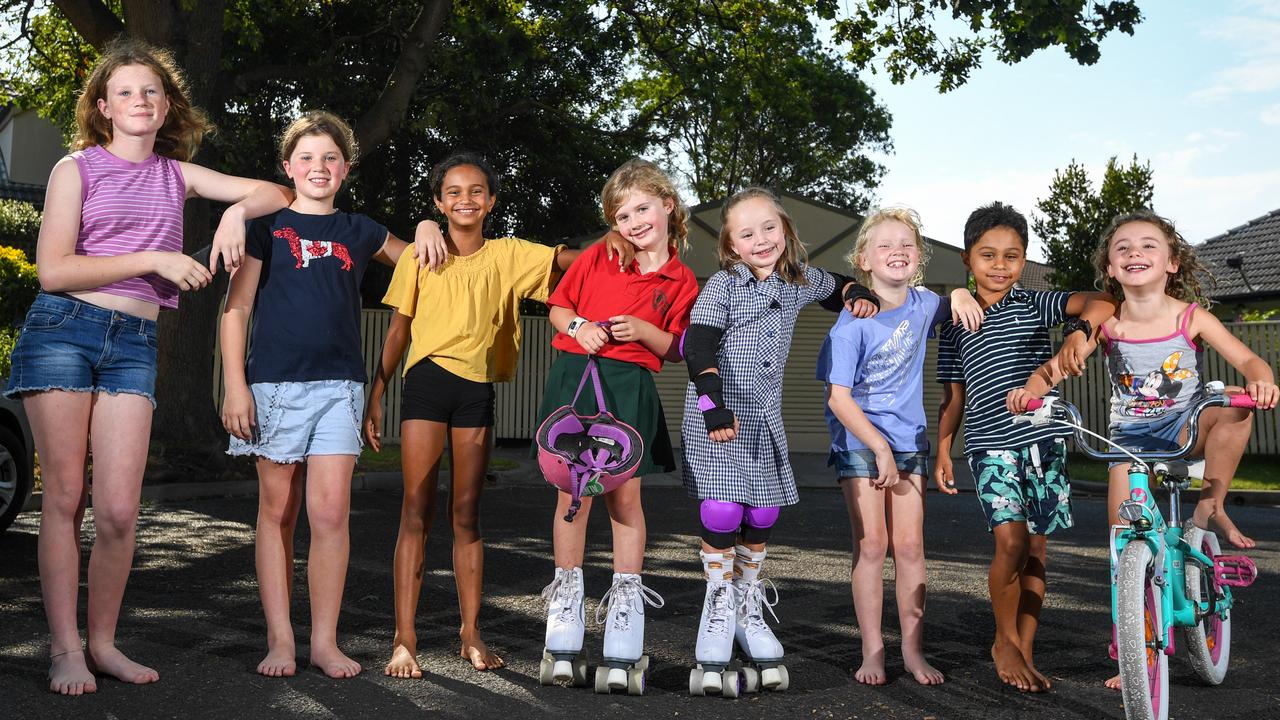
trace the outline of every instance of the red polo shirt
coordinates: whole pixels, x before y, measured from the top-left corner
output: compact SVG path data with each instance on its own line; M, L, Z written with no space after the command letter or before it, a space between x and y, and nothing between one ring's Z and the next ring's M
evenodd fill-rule
M626 270L619 269L617 261L606 256L606 243L596 243L588 248L572 263L547 301L548 305L568 308L590 321L602 321L618 315L631 315L645 320L670 333L680 336L689 325L689 314L698 292L697 281L692 271L680 261L673 247L667 262L654 272L641 275L635 262ZM599 356L641 365L654 372L660 371L663 361L639 342L610 341L599 351ZM552 341L553 347L566 352L586 354L580 344L566 334L557 332Z

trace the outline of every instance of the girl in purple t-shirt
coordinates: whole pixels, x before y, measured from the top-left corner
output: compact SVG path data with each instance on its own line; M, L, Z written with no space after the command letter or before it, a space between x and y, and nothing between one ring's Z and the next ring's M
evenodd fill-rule
M49 180L37 250L37 266L42 289L27 316L14 351L7 395L21 395L41 460L43 495L39 556L45 610L51 628L49 690L68 696L97 691L95 672L138 684L156 682L159 673L128 658L116 646L116 626L133 555L140 491L149 448L157 361L156 319L161 308L177 308L178 293L207 286L220 256L228 268L239 266L244 246L244 221L287 205L289 193L269 183L222 175L189 162L210 124L190 103L181 73L168 53L125 37L108 45L90 75L77 104L76 152L56 163ZM192 196L233 203L223 214L207 268L183 253L182 204ZM77 622L80 559L79 540L89 487L85 469L90 446L93 459L92 479L95 538L89 564L87 648L82 645Z
M859 682L875 685L886 683L881 617L883 598L882 568L889 546L893 547L904 666L920 684L943 683L943 675L925 659L922 647L925 575L923 548L924 479L928 476L926 426L922 397L922 373L926 338L934 324L954 313L972 330L981 322L981 310L965 289L951 294L955 305L920 286L927 251L915 211L895 208L873 212L864 220L848 260L863 281L880 298L881 310L873 319L857 320L842 314L830 332L819 357L818 378L827 382L828 422L832 436L831 465L835 464L850 516L854 546L852 591L862 642L862 664L854 675Z

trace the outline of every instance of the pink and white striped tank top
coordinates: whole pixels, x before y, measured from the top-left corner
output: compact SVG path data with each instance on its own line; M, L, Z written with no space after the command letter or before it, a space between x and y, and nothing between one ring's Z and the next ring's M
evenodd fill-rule
M144 251L183 251L183 208L187 189L178 161L154 154L142 162L131 162L115 156L99 145L72 154L79 168L82 184L82 208L80 228L75 250L76 254L93 257L104 257ZM154 273L116 282L96 289L101 292L151 302L170 309L177 308L179 291L175 284Z

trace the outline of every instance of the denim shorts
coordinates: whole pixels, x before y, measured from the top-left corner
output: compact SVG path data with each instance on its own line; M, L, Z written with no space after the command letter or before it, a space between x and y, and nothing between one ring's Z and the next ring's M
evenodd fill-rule
M364 392L362 383L350 380L323 380L303 382L254 383L250 387L255 402L256 432L253 442L246 442L232 435L227 453L231 455L253 455L283 464L300 462L310 455L360 455L362 444L360 431Z
M1187 418L1187 412L1168 412L1151 421L1112 423L1109 434L1112 441L1133 452L1172 452L1178 450L1182 444L1179 439ZM1109 467L1128 464L1128 461L1110 462Z
M9 381L4 393L9 398L28 392L54 390L137 394L146 397L154 407L157 366L157 341L155 321L100 307L63 294L38 293L26 317L11 357L12 363Z
M844 478L877 478L879 474L874 452L865 448L839 452L832 452L827 463L836 467L837 480ZM927 459L927 453L918 451L893 452L898 471L912 475L918 475L925 478L929 475Z

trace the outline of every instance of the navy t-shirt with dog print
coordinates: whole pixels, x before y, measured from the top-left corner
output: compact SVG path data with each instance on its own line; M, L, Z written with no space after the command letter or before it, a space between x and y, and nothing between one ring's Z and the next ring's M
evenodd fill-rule
M298 382L343 379L367 382L360 336L361 280L371 259L383 246L389 234L386 228L364 215L341 212L325 215L302 214L287 208L246 223L246 252L263 263L252 315L246 371L246 382Z

